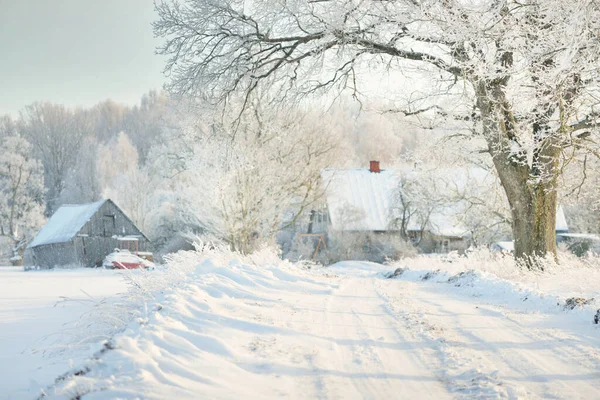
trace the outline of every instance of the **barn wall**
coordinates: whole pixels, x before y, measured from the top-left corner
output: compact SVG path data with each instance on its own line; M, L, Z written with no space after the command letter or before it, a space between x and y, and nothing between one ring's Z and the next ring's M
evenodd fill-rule
M106 201L100 208L88 223L81 229L77 243L83 255L85 247L85 254L84 258L88 265L94 265L119 246L116 237L121 236L139 236L139 251L152 251L151 245L145 238L142 233L111 201Z
M86 225L81 229L80 234L86 234L90 236L110 237L115 236L136 235L140 234L139 230L126 218L112 202L106 201L100 208Z
M39 246L32 249L33 263L36 267L45 268L53 268L57 266L66 266L79 267L84 266L82 262L77 255L75 247L71 241L66 243L52 244L49 245Z
M99 209L90 220L70 242L50 245L39 246L32 249L33 259L33 264L42 268L52 268L56 266L76 266L89 267L100 266L105 257L118 247L117 236L135 236L139 238L139 251L152 251L151 245L135 225L110 201L106 201Z

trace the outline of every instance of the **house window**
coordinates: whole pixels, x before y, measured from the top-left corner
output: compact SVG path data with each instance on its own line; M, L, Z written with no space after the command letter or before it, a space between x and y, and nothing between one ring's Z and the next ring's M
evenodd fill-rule
M442 252L448 252L449 250L449 240L446 239L441 241L441 248Z

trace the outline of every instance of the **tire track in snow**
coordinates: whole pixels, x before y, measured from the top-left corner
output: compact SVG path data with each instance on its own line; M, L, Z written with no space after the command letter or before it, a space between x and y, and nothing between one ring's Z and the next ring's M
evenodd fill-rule
M351 279L346 279L327 307L327 324L331 337L338 337L338 342L335 347L335 353L340 367L353 378L346 385L351 384L357 392L341 398L386 399L384 398L447 398L448 394L441 381L432 373L423 353L423 343L421 339L407 336L405 327L398 326L394 317L385 312L385 299L377 295L373 279ZM337 381L329 384L330 388L334 389L345 383Z
M550 330L543 325L547 323L545 315L519 313L520 322L510 317L511 312L508 308L479 304L483 299L461 294L457 289L438 283L413 282L394 280L380 281L379 290L381 295L389 298L395 312L403 319L409 320L416 333L429 337L438 343L440 359L447 365L445 373L450 387L470 398L600 398L596 382L600 382L600 372L597 361L597 350L580 340L571 347L572 336L559 329ZM406 302L408 296L414 301Z
M429 321L428 315L436 315L423 306L422 302L418 304L414 298L415 287L419 284L396 280L376 284L378 295L387 302L388 312L398 321L408 327L414 336L423 338L430 341L436 349L440 364L438 375L446 384L448 388L460 398L479 399L506 398L519 398L525 395L524 389L517 387L512 387L498 378L497 371L475 366L474 360L452 345L454 337L448 330ZM383 286L402 284L402 289L394 288L394 296L390 296ZM396 303L401 303L399 307Z

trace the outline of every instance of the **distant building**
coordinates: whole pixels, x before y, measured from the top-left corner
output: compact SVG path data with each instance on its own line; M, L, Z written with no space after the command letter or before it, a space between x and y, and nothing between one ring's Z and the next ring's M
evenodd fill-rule
M367 243L361 244L367 253L374 237L378 243L388 243L393 244L402 241L399 208L396 197L402 177L412 173L411 169L381 169L378 161L370 161L370 168L338 169L324 169L321 174L326 189L324 206L312 212L307 231L311 233L322 233L327 235L329 241L342 240L352 242L354 238L368 237ZM416 215L405 219L404 232L413 243L417 244L421 251L428 253L436 252L443 253L455 250L461 252L465 251L471 244L471 232L459 222L457 216L463 211L459 203L438 206L424 219ZM469 179L485 180L487 172L479 169L475 170L460 169L465 182Z
M56 211L27 247L26 263L42 268L52 268L57 266L92 267L101 265L104 258L122 243L135 242L134 250L149 251L152 243L134 224L112 200L108 199L93 203L77 205L63 205Z
M556 230L557 244L565 246L571 252L578 256L584 256L587 252L592 252L596 254L600 254L600 238L597 234L583 233L574 233L569 231L564 212L562 206L559 206L557 210L556 221Z

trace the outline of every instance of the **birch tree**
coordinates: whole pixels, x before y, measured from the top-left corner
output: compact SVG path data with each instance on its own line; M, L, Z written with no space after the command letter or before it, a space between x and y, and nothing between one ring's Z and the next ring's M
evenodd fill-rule
M158 52L169 57L165 68L170 77L169 90L181 94L207 93L217 99L226 100L242 92L247 100L258 87L271 87L282 99L301 94L329 93L333 90L349 90L359 98L361 71L388 75L394 79L407 76L427 83L420 91L422 95L396 104L396 110L410 116L426 112L447 123L459 122L463 132L483 137L510 205L516 257L524 259L556 252L555 233L556 191L564 153L580 151L589 152L597 135L598 71L600 63L600 6L596 0L405 0L389 1L367 0L295 0L289 1L187 0L182 2L166 1L157 4L159 19L154 23L155 33L166 40ZM383 88L391 94L410 91L393 85Z

